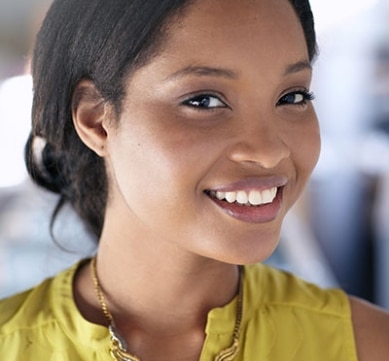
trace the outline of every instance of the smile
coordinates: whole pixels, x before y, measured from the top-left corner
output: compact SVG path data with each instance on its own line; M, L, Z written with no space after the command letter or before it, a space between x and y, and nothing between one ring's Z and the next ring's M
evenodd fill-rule
M244 222L253 223L263 223L275 220L281 212L284 186L285 182L275 182L281 185L279 186L272 185L267 188L253 186L248 188L247 183L245 189L230 190L209 190L205 192L212 201L225 213L234 218Z
M267 204L272 203L275 198L277 194L277 187L273 187L268 189L262 190L252 190L248 191L242 190L225 192L219 191L210 191L209 194L212 197L217 199L221 201L225 201L232 204L233 203L246 206L258 206Z

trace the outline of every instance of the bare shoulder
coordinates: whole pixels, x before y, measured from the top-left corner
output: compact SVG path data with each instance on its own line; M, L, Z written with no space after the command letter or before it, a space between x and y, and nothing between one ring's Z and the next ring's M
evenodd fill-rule
M360 361L387 361L389 353L389 313L382 309L372 304L355 297L350 297L350 301L352 314L353 323L358 354Z

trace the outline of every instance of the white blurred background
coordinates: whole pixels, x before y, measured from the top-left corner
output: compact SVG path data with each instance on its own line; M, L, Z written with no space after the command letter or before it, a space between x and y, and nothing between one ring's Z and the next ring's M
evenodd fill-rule
M291 270L309 280L325 286L340 286L348 292L365 298L389 309L389 0L311 0L316 22L320 55L315 65L315 75L312 89L316 95L315 103L321 125L323 142L322 155L311 182L302 200L286 220L280 247L269 262L277 266ZM0 0L0 298L31 286L92 252L94 245L72 212L67 209L54 229L59 242L70 251L64 251L52 241L49 232L49 220L56 200L55 196L38 189L29 181L24 167L23 148L29 130L32 86L28 67L31 45L42 18L51 0Z

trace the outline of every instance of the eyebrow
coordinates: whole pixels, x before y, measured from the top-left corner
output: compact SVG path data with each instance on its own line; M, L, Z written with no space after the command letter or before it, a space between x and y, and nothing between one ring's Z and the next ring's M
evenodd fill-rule
M204 66L188 66L188 67L181 69L167 77L166 80L173 80L179 77L190 75L203 76L212 76L225 78L230 79L234 79L238 78L238 73L232 70L225 69L221 68Z
M285 70L284 75L285 76L300 72L301 71L307 70L311 71L312 70L312 66L310 62L308 61L302 60L304 61L299 61L295 63L288 65Z
M237 79L239 74L235 71L227 69L214 67L202 66L189 66L179 70L170 75L166 79L168 82L177 78L189 75L204 76L212 76L225 78L230 79ZM304 60L288 65L284 73L284 76L306 70L313 70L310 62Z

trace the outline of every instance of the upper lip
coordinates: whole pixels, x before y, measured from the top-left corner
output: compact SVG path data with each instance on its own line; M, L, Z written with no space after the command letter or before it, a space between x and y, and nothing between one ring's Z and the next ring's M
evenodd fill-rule
M267 177L250 177L234 182L226 184L220 185L208 189L205 191L226 192L232 192L242 190L246 191L255 190L263 190L275 187L282 187L286 185L288 181L288 178L284 176L269 176Z

